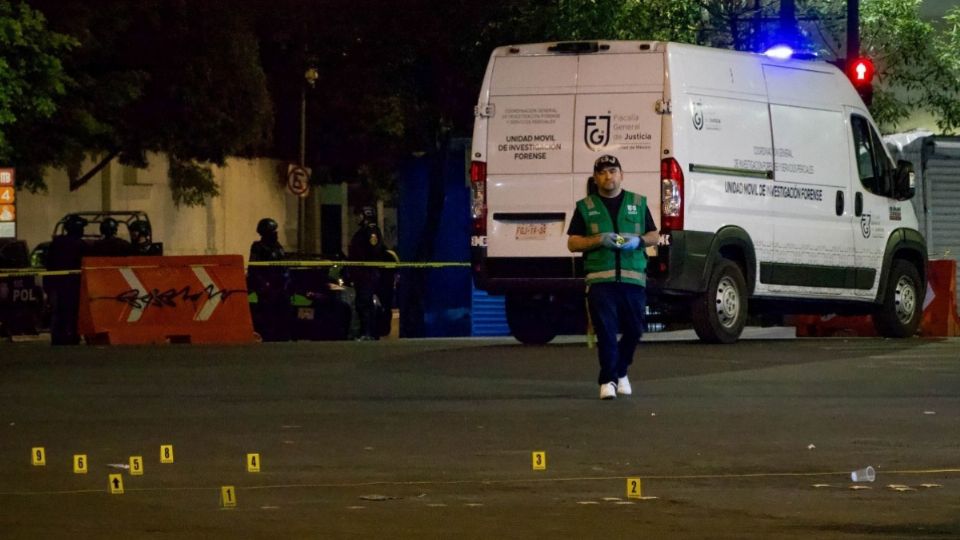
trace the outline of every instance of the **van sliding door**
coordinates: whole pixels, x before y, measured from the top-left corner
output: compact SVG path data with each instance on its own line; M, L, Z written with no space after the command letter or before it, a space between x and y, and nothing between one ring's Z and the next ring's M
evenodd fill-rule
M769 95L773 145L774 181L769 193L771 215L774 226L774 260L761 266L760 280L781 292L828 297L851 297L858 286L853 245L853 199L849 171L848 138L840 105L831 108L822 97L835 94L833 73L766 65L763 69Z

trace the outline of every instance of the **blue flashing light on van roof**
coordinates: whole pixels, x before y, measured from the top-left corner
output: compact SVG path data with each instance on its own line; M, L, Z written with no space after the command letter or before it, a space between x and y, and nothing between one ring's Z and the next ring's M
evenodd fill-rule
M814 60L818 58L818 55L814 52L799 50L794 50L791 46L781 44L772 47L766 50L763 54L768 57L783 60L793 59L796 60Z
M793 50L790 46L786 45L776 45L766 50L763 54L769 57L784 60L792 58L794 54Z

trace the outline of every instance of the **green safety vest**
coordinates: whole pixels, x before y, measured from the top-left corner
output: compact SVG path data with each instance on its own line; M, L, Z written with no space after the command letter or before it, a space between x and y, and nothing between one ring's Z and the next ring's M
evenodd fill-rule
M587 285L603 282L622 282L642 286L646 286L646 275L647 255L643 247L630 251L613 250L601 247L583 253ZM619 233L634 234L640 236L645 232L646 198L625 190L624 196L617 219ZM613 222L599 195L590 195L577 202L577 208L583 217L587 227L588 235L593 235L610 232L614 232Z

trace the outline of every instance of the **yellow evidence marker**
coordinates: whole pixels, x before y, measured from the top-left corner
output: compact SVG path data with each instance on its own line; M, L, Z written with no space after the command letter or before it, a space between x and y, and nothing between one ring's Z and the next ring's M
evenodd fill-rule
M642 499L642 487L640 478L626 478L626 493L628 498L633 498Z
M545 451L533 451L532 454L532 466L533 470L546 470L546 455Z
M174 452L173 445L161 445L160 450L160 463L165 464L170 464L174 463Z
M74 462L73 472L76 474L88 474L88 469L87 458L86 454L75 454L73 457L73 464Z
M46 466L45 457L45 451L44 447L33 447L31 453L31 461L32 465L37 466Z
M261 462L259 453L247 453L247 472L254 473L260 472L260 468Z
M129 459L129 467L130 475L137 475L135 476L143 475L143 461L142 456L131 456Z
M235 490L234 486L222 486L221 490L221 494L220 501L222 507L227 508L231 508L236 507L236 501Z
M124 492L122 476L121 474L109 474L109 488L111 494L123 494Z

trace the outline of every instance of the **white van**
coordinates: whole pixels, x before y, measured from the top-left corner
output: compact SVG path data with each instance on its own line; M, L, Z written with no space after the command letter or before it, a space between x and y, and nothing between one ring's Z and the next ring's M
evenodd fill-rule
M894 165L863 102L841 70L825 62L774 59L761 55L673 43L612 41L530 44L496 48L491 56L476 109L472 149L473 270L478 287L506 297L508 322L515 337L526 343L545 343L563 329L564 313L583 313L582 257L566 250L567 230L577 200L584 197L594 159L605 152L619 157L624 172L624 188L645 195L662 235L659 248L648 248L651 306L691 320L701 340L712 342L735 342L750 313L870 313L882 336L913 336L919 324L925 292L926 247L911 204L913 173L909 161Z

